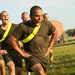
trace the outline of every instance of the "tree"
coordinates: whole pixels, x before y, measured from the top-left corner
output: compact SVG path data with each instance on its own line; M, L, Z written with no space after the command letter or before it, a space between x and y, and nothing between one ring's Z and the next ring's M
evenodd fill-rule
M66 32L68 35L69 36L73 36L73 29L68 29Z
M72 36L75 36L75 28L74 28Z

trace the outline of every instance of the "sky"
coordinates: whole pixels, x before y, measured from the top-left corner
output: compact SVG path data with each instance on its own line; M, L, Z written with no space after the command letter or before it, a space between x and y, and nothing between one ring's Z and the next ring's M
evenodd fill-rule
M10 21L13 23L20 23L22 21L21 18L21 13L25 11L29 13L30 15L30 8L35 5L36 5L40 6L43 10L43 13L48 13L50 18L48 19L52 20L56 20L63 23L63 25L64 31L70 29L74 29L75 27L75 0L0 0L0 12L5 10L6 11L8 12L10 17ZM1 20L0 22L1 24Z

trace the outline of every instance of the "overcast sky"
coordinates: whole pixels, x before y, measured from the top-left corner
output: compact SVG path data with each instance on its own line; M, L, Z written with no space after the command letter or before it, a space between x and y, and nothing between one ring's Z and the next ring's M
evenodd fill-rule
M21 13L25 11L29 13L30 13L30 8L35 5L37 5L41 7L42 7L43 11L43 13L48 13L50 17L50 18L48 19L53 20L53 19L59 21L63 23L64 30L71 29L75 28L75 0L0 0L0 12L4 10L8 12L10 16L10 21L14 23L20 23L22 21L21 18Z

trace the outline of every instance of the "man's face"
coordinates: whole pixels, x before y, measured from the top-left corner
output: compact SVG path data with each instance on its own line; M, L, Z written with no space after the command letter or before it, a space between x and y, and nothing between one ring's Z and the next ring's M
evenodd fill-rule
M9 21L9 16L7 12L3 12L1 15L1 21L5 24L7 24Z
M24 13L22 17L23 22L25 22L29 20L29 15L26 13Z
M49 20L49 15L46 14L44 20L48 20L47 21Z
M32 21L36 24L42 23L41 22L43 19L43 14L42 10L38 9L37 11L36 9L33 16L31 16Z

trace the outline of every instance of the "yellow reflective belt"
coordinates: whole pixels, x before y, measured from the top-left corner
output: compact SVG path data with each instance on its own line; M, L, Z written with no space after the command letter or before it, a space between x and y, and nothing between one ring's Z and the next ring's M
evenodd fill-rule
M26 43L30 41L37 33L41 25L37 26L36 26L31 34L26 38L21 41L21 42Z
M0 38L0 43L1 41L2 43L3 39L4 41L9 32L11 28L11 25L13 24L9 23L8 27L5 32L2 38L1 40Z

